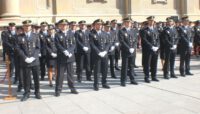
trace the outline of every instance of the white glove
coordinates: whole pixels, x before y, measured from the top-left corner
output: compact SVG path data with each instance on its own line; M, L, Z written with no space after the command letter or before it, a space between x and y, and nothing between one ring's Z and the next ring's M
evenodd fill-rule
M34 57L30 57L32 63L34 60L36 59Z
M30 58L26 58L25 61L27 63L31 63L31 59Z
M83 50L87 52L89 48L87 47L83 47Z
M98 54L100 57L104 57L104 56L103 52L101 52Z
M114 46L111 46L110 52L111 52L116 48Z
M41 57L41 53L39 53L38 56Z
M193 44L191 43L189 43L189 47L192 48L193 48Z
M153 45L152 49L155 53L158 49L158 47L154 47Z
M178 47L175 45L174 44L172 48L169 49L174 50Z
M103 51L102 54L103 52L103 58L107 53L107 51Z
M26 58L25 61L27 63L31 63L36 59L33 57L29 57L31 58Z
M66 49L63 53L66 55L64 56L69 56L69 53Z
M134 48L130 48L129 51L131 53L135 52L134 51Z
M68 56L69 58L73 56L72 55L70 52Z
M58 57L57 56L57 54L55 53L51 53L51 56L54 58Z
M115 46L119 46L119 43L115 43Z

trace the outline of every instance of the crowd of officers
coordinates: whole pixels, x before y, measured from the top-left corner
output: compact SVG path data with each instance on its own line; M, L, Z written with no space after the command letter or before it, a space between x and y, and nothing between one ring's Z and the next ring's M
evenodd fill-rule
M7 56L9 61L11 61L10 68L10 76L14 75L14 83L18 83L18 93L24 88L24 94L20 101L24 101L28 99L30 95L30 89L35 89L35 96L37 99L41 99L40 88L40 81L45 79L46 71L48 74L49 86L53 87L52 79L55 79L55 96L59 97L62 90L65 74L72 94L79 94L74 85L75 78L74 75L77 74L77 80L80 84L83 79L83 70L86 70L86 81L94 81L93 85L94 90L98 91L100 80L103 88L109 89L110 87L107 82L108 69L110 69L111 77L116 78L115 70L121 70L121 76L120 75L121 86L126 86L127 76L129 76L131 84L138 85L137 80L135 80L136 73L133 69L138 67L135 65L136 53L137 48L141 46L142 50L142 64L144 75L144 81L147 83L154 81L158 82L157 75L157 65L159 54L163 65L163 75L165 79L173 78L177 78L174 69L175 59L178 51L180 55L180 65L179 70L181 76L193 75L190 71L190 57L192 52L193 46L198 47L200 43L200 21L196 21L195 26L191 27L188 17L183 17L180 22L175 22L173 17L169 17L166 19L166 23L156 23L154 20L155 16L151 16L146 18L148 19L140 25L129 17L123 19L123 23L119 24L116 19L104 22L100 19L95 20L92 25L87 25L85 20L83 20L77 23L75 21L69 22L65 19L60 20L54 25L48 24L47 22L43 22L38 26L33 26L31 20L24 20L21 27L16 27L15 23L9 23L8 29L2 32L3 47ZM121 58L121 69L119 67L118 62ZM199 53L200 49L194 52ZM32 85L32 78L34 83ZM15 75L14 72L14 67L15 69Z

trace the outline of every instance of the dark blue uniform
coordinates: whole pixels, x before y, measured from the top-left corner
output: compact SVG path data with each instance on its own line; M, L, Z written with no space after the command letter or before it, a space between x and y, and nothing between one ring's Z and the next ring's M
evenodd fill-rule
M181 76L185 76L185 74L187 75L191 75L190 70L190 58L192 49L193 41L193 32L192 28L183 26L179 27L178 31L180 38L179 42L180 50L180 68L179 68Z
M132 30L128 30L125 28L124 28L120 30L119 29L118 36L121 46L120 45L121 49L122 64L121 75L121 85L124 86L126 85L127 75L127 73L130 79L130 82L133 84L138 84L135 81L134 75L133 73L134 67L133 63L134 57L134 52L132 53L131 54L130 49L134 49L137 45L137 37L135 37L136 33ZM128 70L128 74L127 72Z
M104 57L100 57L99 54L101 52L108 52L110 47L110 43L106 36L106 33L104 31L100 31L100 33L96 33L98 32L96 30L92 30L90 33L90 34L89 38L90 36L91 48L93 49L93 53L94 69L94 90L98 90L99 88L99 74L101 71L102 75L102 86L105 88L109 88L107 84L107 79L106 81L107 75L108 59L108 55L107 53Z
M157 67L158 53L158 49L157 51L153 51L153 49L151 48L155 47L159 48L160 47L160 43L158 35L158 30L157 32L156 28L151 29L148 27L147 27L142 31L143 35L141 36L142 38L142 49L143 65L143 69L145 76L145 81L148 82L149 82L149 74L151 69L151 77L153 81L155 80L156 82L157 78L156 80L157 74Z
M163 32L162 34L163 40L163 42L165 46L163 48L165 53L164 60L165 60L163 69L164 73L164 78L167 79L169 78L169 68L170 70L170 75L172 78L176 78L174 71L174 66L175 62L176 52L177 46L179 39L177 31L175 27L166 27Z
M89 31L85 31L79 30L75 33L77 52L77 73L78 81L81 82L82 80L82 71L85 65L86 73L86 79L90 81L91 81L91 73L90 64L91 64L90 60L91 62L90 58L91 50L89 36ZM82 48L86 47L89 49L86 51Z

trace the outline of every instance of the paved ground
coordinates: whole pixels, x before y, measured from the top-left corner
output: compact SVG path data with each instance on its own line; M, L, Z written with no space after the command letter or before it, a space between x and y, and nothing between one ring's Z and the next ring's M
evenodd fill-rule
M109 74L108 82L112 88L110 89L101 89L99 92L93 91L93 83L85 81L82 84L76 83L77 88L80 93L77 95L72 95L69 90L65 81L63 92L60 97L54 97L54 87L50 88L48 85L48 81L41 81L41 92L43 99L41 100L35 100L33 93L30 99L25 102L20 102L20 99L23 93L16 93L16 85L13 85L13 94L17 96L18 99L14 101L4 101L3 98L7 93L7 81L0 85L0 114L200 114L200 60L195 57L192 58L191 67L191 71L195 74L194 76L180 77L177 79L163 80L162 75L160 62L159 60L158 76L161 82L152 82L151 84L147 84L143 82L143 76L141 65L141 55L142 54L138 53L137 58L137 65L140 65L140 69L136 69L137 75L138 74L137 78L139 85L137 86L128 84L127 87L123 87L119 86L119 72L117 70L116 72L118 79L111 79ZM1 59L0 64L0 81L5 74L5 65ZM176 74L179 75L177 69L179 64L177 56L176 67Z

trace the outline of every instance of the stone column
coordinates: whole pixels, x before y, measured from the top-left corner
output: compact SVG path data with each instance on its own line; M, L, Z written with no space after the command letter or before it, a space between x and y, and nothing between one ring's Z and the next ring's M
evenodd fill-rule
M0 5L1 9L0 16L1 18L8 19L13 18L11 19L16 19L20 17L19 6L19 0L0 0Z

